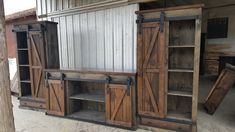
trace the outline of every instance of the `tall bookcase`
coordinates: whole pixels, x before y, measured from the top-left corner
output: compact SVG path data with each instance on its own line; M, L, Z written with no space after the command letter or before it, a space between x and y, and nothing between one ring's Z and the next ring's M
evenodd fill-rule
M146 10L137 12L138 16L137 25L138 23L138 45L137 58L138 82L138 97L137 95L138 103L138 112L140 119L140 124L148 126L161 127L165 127L169 129L184 131L195 131L196 129L198 95L199 73L200 47L201 25L201 21L202 5L193 5L189 6L175 7L169 8Z
M17 53L18 57L17 57L19 77L19 82L20 90L19 94L20 104L21 107L25 107L45 109L46 105L45 101L47 92L45 91L47 90L44 86L45 81L44 80L45 76L43 70L46 68L59 68L59 55L57 35L57 23L53 22L46 21L42 21L38 22L36 21L34 22L23 23L18 25L14 25L13 31L16 33L17 47Z
M197 105L198 83L198 77L199 55L200 43L198 43L200 35L200 28L201 28L199 19L185 19L172 21L167 22L168 29L167 34L169 34L167 40L167 48L168 68L167 91L167 117L172 118L189 121L195 120L194 118L197 110L195 109Z

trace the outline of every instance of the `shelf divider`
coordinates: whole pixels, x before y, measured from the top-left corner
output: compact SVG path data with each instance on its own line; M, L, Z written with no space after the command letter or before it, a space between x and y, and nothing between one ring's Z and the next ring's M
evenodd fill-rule
M170 90L168 91L168 95L175 96L188 97L192 97L192 92L184 91Z

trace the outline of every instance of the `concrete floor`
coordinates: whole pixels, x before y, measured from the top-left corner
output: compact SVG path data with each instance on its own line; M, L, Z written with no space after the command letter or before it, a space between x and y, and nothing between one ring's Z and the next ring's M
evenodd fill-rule
M13 97L13 106L16 129L17 132L128 132L128 130L119 129L119 128L112 127L79 121L49 116L47 116L42 112L20 109L18 107L19 103L16 97ZM235 87L230 91L216 112L213 116L206 113L203 108L202 103L212 87L214 83L216 78L208 76L206 77L201 77L200 79L199 100L198 123L198 132L235 132L235 108L233 103L235 102ZM155 129L155 131L160 132L167 132L167 130ZM149 132L145 130L138 129L137 132Z

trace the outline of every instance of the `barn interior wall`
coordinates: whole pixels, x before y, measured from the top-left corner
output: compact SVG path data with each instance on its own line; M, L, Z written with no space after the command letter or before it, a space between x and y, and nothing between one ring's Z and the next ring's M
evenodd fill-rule
M97 11L84 13L74 12L73 14L56 17L51 16L53 21L58 22L59 35L59 40L60 62L61 68L84 68L106 70L128 71L132 71L136 70L136 50L137 30L137 26L135 22L136 18L135 11L139 10L137 4L129 5Z

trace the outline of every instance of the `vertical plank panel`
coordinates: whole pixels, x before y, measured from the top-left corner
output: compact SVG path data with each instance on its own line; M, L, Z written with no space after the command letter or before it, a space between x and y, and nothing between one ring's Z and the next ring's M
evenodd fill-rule
M62 52L61 39L61 29L60 22L60 18L53 18L54 22L57 22L58 23L57 27L58 25L57 29L58 27L58 42L59 52L60 66L61 68L62 66Z
M89 37L89 41L88 43L90 47L89 48L90 54L89 59L90 63L89 68L96 69L97 65L97 56L96 58L97 51L96 44L97 46L96 41L96 27L95 12L92 12L88 13L88 29Z
M123 46L124 44L123 52L124 50L124 69L127 70L132 70L133 68L133 39L133 15L130 13L125 13L123 21L124 21L123 29L124 39ZM129 7L127 8L123 8L124 12L131 12L132 10L133 9Z
M122 35L123 25L122 27L123 23L122 22L123 18L122 16L124 15L123 8L121 7L119 8L117 8L113 9L113 34L114 56L114 69L119 71L123 70L123 52L122 48L123 44L123 33Z
M41 0L42 8L42 13L43 15L47 13L47 4L46 0Z
M87 14L85 13L80 15L81 31L81 38L82 42L81 44L82 50L81 54L82 52L82 67L87 68L89 67L89 60L90 56L88 55L90 55L89 48L88 33L88 26L87 19L88 21Z
M67 16L66 19L67 23L66 21L67 27L67 46L69 50L68 52L68 56L69 68L75 68L74 55L75 50L74 46L74 42L73 33L74 32L73 29L73 17L71 16Z
M105 64L106 62L105 66L107 70L113 70L113 29L112 20L113 18L112 9L107 9L109 10L105 10Z
M68 9L69 5L70 1L69 3L70 0L62 0L63 2L62 1L63 5L62 8L64 9Z
M51 12L57 11L56 10L57 1L56 3L57 0L51 0Z
M134 49L133 56L133 63L134 61L133 66L133 71L136 71L137 69L137 23L136 25L137 15L136 16L135 11L138 11L139 9L139 4L135 4L131 6L133 7L132 10L133 8L132 12L134 13L131 14L135 15L133 17L133 21L132 21L134 26L133 37L134 41L133 39L133 46L134 44L133 48L134 46L133 51Z
M74 34L73 32L74 37L74 41L75 55L74 60L75 58L74 62L75 60L75 68L80 68L82 67L81 63L82 63L81 44L82 44L81 37L81 33L80 24L80 20L79 13L78 15L74 15L73 18L73 22Z
M57 6L56 10L59 11L57 10L62 10L63 8L63 0L57 0Z
M50 13L51 12L51 8L52 0L48 0L46 1L47 5L47 13Z
M66 18L64 17L60 17L61 31L60 30L61 34L61 47L62 63L62 68L68 68L68 54L67 50L68 52L67 43L67 29Z
M193 84L193 91L192 108L192 121L195 123L197 120L197 115L198 99L198 94L199 78L199 71L200 55L200 48L201 32L201 19L196 19L195 24L196 28L195 29L195 45L194 62L194 68L193 79L194 77Z
M97 46L97 69L105 69L105 24L104 15L104 11L97 11L96 14L96 30Z
M37 0L36 3L37 1L37 14L38 16L42 15L42 7L41 0Z

